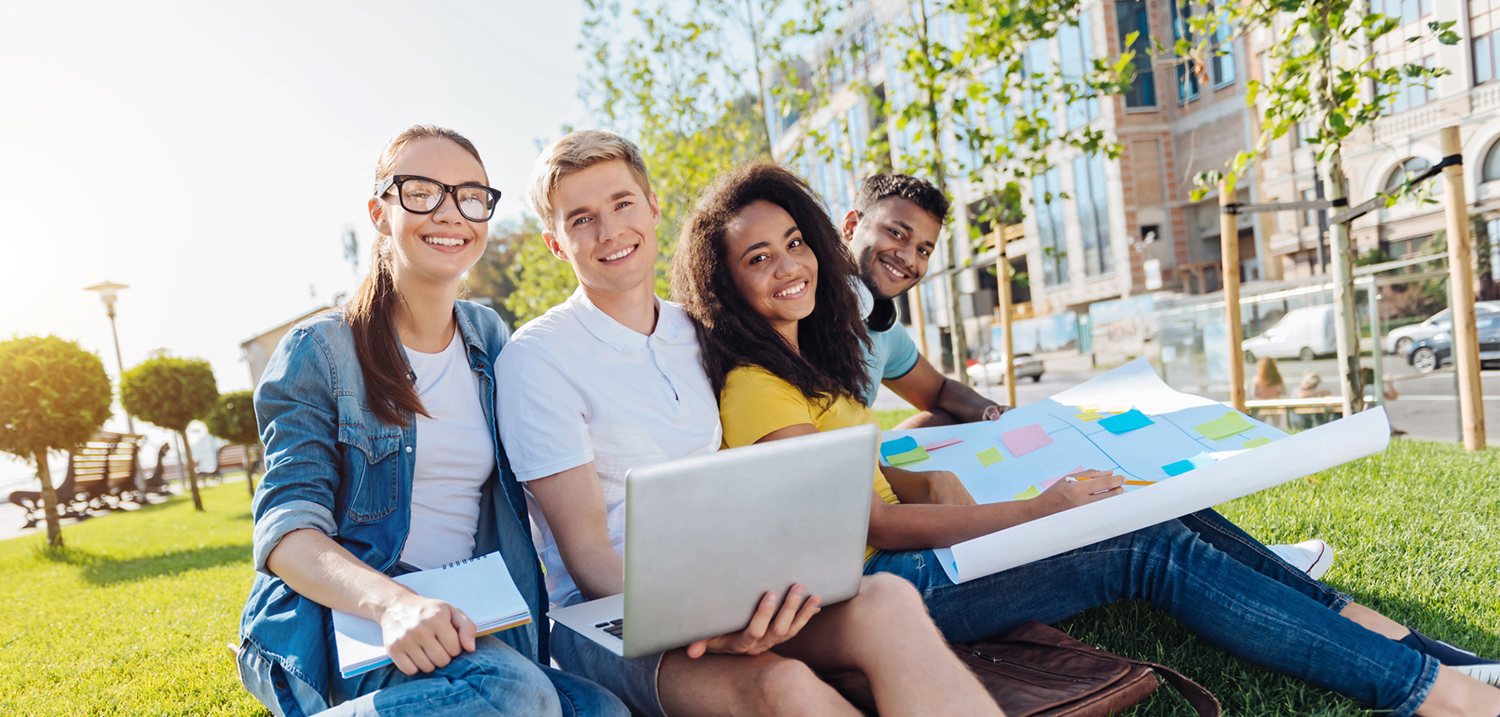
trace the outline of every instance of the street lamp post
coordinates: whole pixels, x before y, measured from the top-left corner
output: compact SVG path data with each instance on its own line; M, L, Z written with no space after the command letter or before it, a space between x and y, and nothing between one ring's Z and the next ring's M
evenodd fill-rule
M118 292L129 287L125 285L107 281L87 288L85 290L98 292L106 308L111 325L112 336L119 370L119 375L123 380L123 361L120 349L115 318L115 304ZM131 469L131 478L139 489L139 476L141 475L138 452L133 457ZM125 415L129 434L135 434L133 420L128 411L124 409L122 401L122 411Z
M123 378L123 361L121 355L115 318L116 317L115 306L118 292L129 287L125 285L107 281L87 288L85 290L98 292L105 306L110 320L119 373ZM128 411L124 411L129 432L135 434L133 420Z

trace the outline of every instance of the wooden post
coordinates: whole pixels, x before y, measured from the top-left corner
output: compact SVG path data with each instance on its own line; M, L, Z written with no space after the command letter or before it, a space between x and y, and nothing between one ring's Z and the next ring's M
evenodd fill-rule
M1486 443L1479 365L1474 286L1473 250L1463 174L1459 128L1455 125L1441 129L1441 149L1444 157L1458 160L1442 169L1450 273L1449 292L1453 324L1453 351L1457 376L1464 445L1468 451L1484 450Z
M921 354L931 362L934 358L929 349L925 327L925 313L923 309L921 285L919 284L912 287L909 291L909 304L912 314L912 324L917 334L917 344Z
M1017 403L1013 351L1013 316L1010 286L1008 253L1004 227L997 223L994 231L998 253L996 265L997 275L999 310L1003 335L1002 340L1002 348L1005 364L1004 379L1008 406L1014 407Z
M1219 186L1222 269L1229 350L1230 388L1230 402L1236 410L1245 411L1245 387L1240 308L1239 254L1237 216L1224 209L1234 204L1234 193L1228 180L1221 180Z

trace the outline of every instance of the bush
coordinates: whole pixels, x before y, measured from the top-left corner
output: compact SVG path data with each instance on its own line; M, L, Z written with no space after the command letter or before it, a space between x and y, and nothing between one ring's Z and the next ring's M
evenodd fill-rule
M245 455L246 484L252 495L254 490L253 471L256 453L260 447L252 391L241 391L220 395L214 407L203 420L211 434L243 448Z

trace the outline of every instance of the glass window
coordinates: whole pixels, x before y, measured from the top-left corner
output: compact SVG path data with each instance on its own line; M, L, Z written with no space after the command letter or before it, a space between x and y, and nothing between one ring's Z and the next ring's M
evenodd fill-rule
M1085 274L1090 277L1101 275L1112 269L1112 256L1110 252L1110 244L1107 187L1104 174L1104 156L1097 154L1090 156L1078 156L1073 162L1074 196L1079 222Z
M1482 169L1481 181L1486 182L1500 180L1500 140L1490 146L1485 156Z
M1216 50L1212 60L1212 70L1215 88L1232 83L1236 78L1236 68L1233 41L1233 34L1227 20L1226 12L1219 27L1215 31L1214 45Z
M1304 210L1302 213L1303 227L1318 227L1318 212L1321 210ZM1307 189L1301 191L1301 200L1305 202L1315 201L1317 197L1316 189Z
M1033 201L1036 211L1039 245L1043 254L1042 261L1044 281L1049 286L1068 284L1068 271L1063 232L1063 204L1060 194L1060 172L1055 166L1043 175L1033 177Z
M1494 32L1476 37L1472 40L1473 48L1475 79L1476 84L1487 82L1495 79L1497 74L1493 52Z
M1193 37L1186 20L1191 15L1191 7L1185 4L1181 7L1177 4L1184 0L1172 0L1169 6L1173 33L1173 40L1174 44L1179 40L1186 39L1189 43L1193 43ZM1191 72L1185 63L1178 63L1176 69L1179 103L1183 104L1198 97L1200 92L1198 79L1196 73Z
M1131 87L1125 94L1126 107L1155 107L1156 103L1150 53L1151 34L1146 4L1143 0L1116 0L1117 19L1120 41L1124 42L1131 33L1138 33L1135 42L1128 49L1134 52L1133 63L1135 71Z

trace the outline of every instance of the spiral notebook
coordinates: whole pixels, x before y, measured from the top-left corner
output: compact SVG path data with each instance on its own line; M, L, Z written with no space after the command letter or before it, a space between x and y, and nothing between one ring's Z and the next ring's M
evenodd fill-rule
M403 574L392 579L425 597L443 600L466 614L477 626L477 635L489 634L531 622L530 610L514 582L502 557L496 552L433 569ZM383 645L381 627L375 622L333 609L336 648L341 675L346 678L392 663Z

